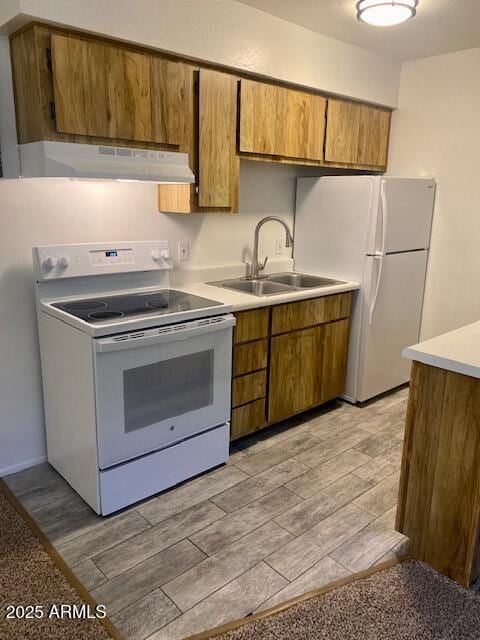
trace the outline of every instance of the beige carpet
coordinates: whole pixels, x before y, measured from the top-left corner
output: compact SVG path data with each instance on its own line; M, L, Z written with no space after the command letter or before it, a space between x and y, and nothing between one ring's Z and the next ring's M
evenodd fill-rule
M220 640L444 640L472 640L480 638L480 595L464 589L423 563L408 561L316 597L306 600L272 616L245 624L237 629L214 637Z
M52 605L82 605L93 602L85 591L82 599L72 585L73 583L82 592L82 587L65 566L61 567L68 577L62 572L52 559L55 553L45 540L47 552L37 536L41 536L36 527L23 512L0 479L0 640L105 640L122 637L107 620L106 625L110 629L110 633L97 619L58 619L48 616L55 615L57 609L51 609ZM6 619L8 605L24 606L29 605L38 605L37 614L44 616L37 619ZM16 508L8 501L5 494L9 495Z

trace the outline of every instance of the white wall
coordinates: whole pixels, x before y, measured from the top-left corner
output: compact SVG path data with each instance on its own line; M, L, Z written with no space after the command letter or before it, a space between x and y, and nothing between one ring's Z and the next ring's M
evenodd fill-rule
M17 15L9 30L27 21L40 20L78 28L216 63L335 93L395 107L397 101L400 66L400 62L311 31L232 0L82 0L1 0L0 5L0 27Z
M267 214L281 215L293 226L295 176L306 172L300 168L248 162L242 162L240 188L240 214L197 214L191 215L159 214L156 209L156 189L155 185L59 180L0 180L0 476L41 460L45 453L42 398L31 263L31 247L40 244L91 242L106 240L169 239L174 249L179 240L189 240L191 244L191 258L181 266L205 267L239 264L250 255L255 224ZM284 232L278 225L268 224L262 230L261 256L268 254L275 259L275 238L284 238Z
M437 188L422 326L422 338L428 338L459 327L480 318L480 197L479 193L480 105L480 48L403 63L399 107L393 119L389 161L389 173L404 176L433 176L437 182Z

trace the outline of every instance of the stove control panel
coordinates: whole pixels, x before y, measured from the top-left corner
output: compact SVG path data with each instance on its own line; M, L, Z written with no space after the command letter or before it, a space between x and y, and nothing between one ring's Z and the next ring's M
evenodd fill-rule
M90 252L90 260L92 265L96 267L115 264L117 265L121 264L125 265L134 263L134 254L132 248L122 249L113 249L109 248L109 249L94 250Z
M64 278L138 271L148 271L172 269L169 241L133 241L126 242L67 245L54 245L37 247L33 247L33 259L35 275L38 281L62 279Z

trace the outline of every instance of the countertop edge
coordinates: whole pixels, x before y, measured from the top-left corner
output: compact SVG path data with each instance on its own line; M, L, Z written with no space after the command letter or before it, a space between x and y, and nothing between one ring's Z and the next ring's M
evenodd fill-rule
M406 347L402 353L403 357L407 358L413 361L419 362L456 373L479 379L480 379L480 366L477 367L471 364L449 358L423 352L419 351L412 347Z
M357 282L349 281L344 283L327 287L305 289L268 296L255 296L247 293L239 292L201 282L175 286L175 289L214 300L229 306L233 312L238 312L251 309L271 306L308 299L323 297L330 295L358 290L361 284Z
M429 365L478 379L480 379L480 320L405 348L402 353L403 357Z

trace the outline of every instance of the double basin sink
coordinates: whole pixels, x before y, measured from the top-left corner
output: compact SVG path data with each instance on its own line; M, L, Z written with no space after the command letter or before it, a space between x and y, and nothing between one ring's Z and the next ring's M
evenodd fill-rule
M343 284L345 281L294 272L287 272L283 273L273 274L257 279L231 279L207 283L211 285L246 293L260 297L281 294L305 289L326 287L338 284Z

